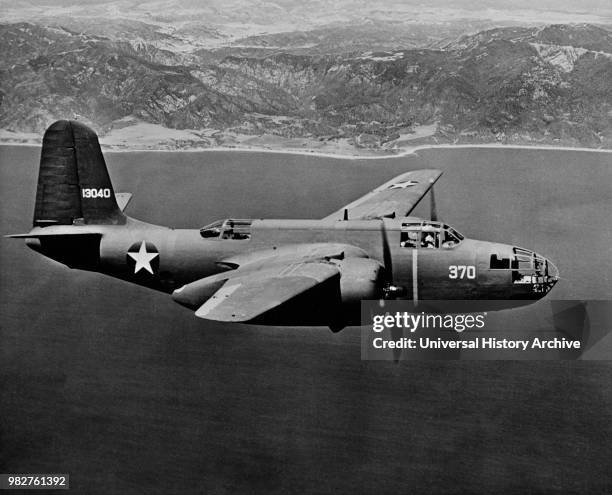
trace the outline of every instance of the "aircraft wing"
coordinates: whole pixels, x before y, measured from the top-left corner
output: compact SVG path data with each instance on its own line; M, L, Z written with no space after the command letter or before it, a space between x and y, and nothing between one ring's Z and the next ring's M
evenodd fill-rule
M442 174L442 171L434 169L425 169L404 173L383 184L367 194L323 219L326 220L339 220L348 219L352 220L361 219L390 218L407 216L411 212Z
M206 319L227 322L248 322L304 292L338 275L340 270L332 263L320 261L321 262L306 262L275 266L267 269L257 270L233 270L199 280L184 286L173 293L173 299L181 304L192 307L202 300L206 300L196 311L196 316Z

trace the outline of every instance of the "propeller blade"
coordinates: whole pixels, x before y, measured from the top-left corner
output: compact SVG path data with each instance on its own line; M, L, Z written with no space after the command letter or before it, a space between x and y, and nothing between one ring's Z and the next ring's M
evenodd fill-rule
M434 189L433 185L430 191L430 216L432 221L438 221L437 209L436 204Z
M383 299L395 299L404 295L405 295L405 288L400 286L399 287L394 285L393 274L392 255L387 231L384 219L381 219L381 232L383 252L383 258L384 268L382 281L384 282L383 293Z
M389 285L393 285L393 278L392 257L390 249L388 236L386 228L384 219L381 219L381 232L383 252L383 262L385 270L385 280Z

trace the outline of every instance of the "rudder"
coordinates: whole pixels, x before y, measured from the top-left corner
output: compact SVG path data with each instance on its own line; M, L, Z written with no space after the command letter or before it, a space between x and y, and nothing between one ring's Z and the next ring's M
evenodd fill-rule
M125 217L118 206L102 152L95 132L79 122L62 120L52 124L45 133L43 140L33 225L40 226L63 224L68 225L83 223L88 224L125 224Z

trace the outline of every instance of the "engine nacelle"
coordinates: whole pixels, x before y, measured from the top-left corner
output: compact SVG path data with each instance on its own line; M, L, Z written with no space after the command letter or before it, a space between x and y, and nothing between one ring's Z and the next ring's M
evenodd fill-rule
M340 281L340 294L343 305L351 305L360 304L361 300L382 298L382 288L383 290L382 277L384 268L378 261L368 258L347 258L337 263L341 274Z

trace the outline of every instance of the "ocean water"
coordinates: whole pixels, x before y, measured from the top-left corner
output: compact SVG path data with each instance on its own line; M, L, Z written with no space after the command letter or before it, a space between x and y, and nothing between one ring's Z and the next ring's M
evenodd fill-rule
M37 255L17 240L1 239L0 250L0 472L69 472L75 493L211 493L274 492L361 493L409 491L519 493L527 492L612 492L609 458L612 453L612 365L605 361L361 362L359 329L350 328L336 335L325 328L281 328L218 324L200 320L166 296L96 274L74 271ZM540 252L557 263L563 277L551 294L557 299L610 299L612 288L611 154L545 150L437 149L395 159L353 160L267 153L223 152L105 154L115 189L135 193L127 213L139 219L179 227L197 227L223 217L320 218L404 170L437 166L445 171L435 190L440 216L468 237L518 244ZM38 168L39 148L0 146L0 234L25 232L30 228ZM501 313L499 322L537 331L546 323L546 301L508 317ZM594 357L612 356L612 344L607 337L591 350Z

